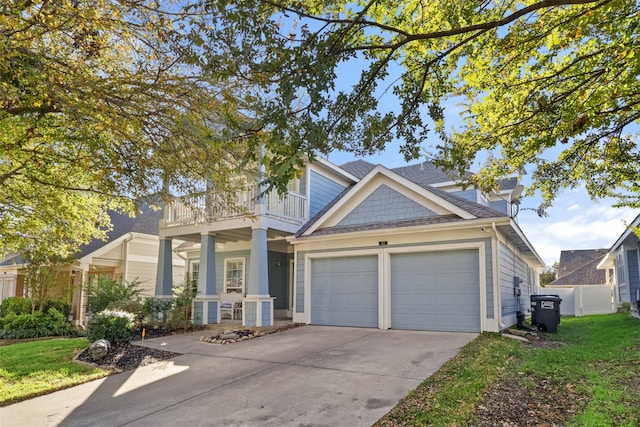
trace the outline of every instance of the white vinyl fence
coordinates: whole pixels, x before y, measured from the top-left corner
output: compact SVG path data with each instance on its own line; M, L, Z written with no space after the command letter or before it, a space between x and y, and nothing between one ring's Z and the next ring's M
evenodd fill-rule
M540 294L557 295L562 299L560 306L561 316L581 316L595 314L604 314L615 313L617 309L614 294L614 287L610 285L576 285L571 288L549 287L540 288Z

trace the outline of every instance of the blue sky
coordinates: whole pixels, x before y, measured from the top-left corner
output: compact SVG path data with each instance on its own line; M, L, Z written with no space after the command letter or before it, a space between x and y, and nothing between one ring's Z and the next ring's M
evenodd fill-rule
M536 209L540 202L539 197L529 197L524 199L516 220L538 253L548 266L559 259L561 250L610 248L611 246L625 229L625 223L630 223L638 215L638 211L630 208L613 208L611 200L592 202L583 189L565 190L558 196L553 205L548 211L548 216L541 218L533 211L526 208ZM387 167L395 167L407 164L399 153L396 145L392 144L386 151L378 155L363 157L356 157L349 153L335 152L328 156L329 160L338 165L359 158L375 164L381 164Z

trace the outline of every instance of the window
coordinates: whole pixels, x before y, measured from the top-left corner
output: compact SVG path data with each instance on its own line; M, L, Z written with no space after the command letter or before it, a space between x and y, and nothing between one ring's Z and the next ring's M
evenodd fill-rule
M190 280L191 285L195 288L197 288L198 279L199 275L199 261L193 261L193 259L190 263L188 276Z
M244 294L245 268L245 258L229 258L225 259L224 280L224 293L237 293Z

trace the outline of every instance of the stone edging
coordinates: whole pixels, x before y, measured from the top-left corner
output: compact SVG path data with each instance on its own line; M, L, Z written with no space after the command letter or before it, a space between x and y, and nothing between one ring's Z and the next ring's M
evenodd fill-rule
M276 333L302 326L304 325L300 323L294 323L283 325L278 327L258 328L255 330L247 329L227 330L214 332L212 335L199 337L199 341L214 344L229 344L246 341L247 340L264 336L270 334Z

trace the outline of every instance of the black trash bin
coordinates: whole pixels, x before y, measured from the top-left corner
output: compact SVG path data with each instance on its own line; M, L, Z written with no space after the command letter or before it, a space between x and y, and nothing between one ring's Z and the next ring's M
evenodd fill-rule
M557 332L557 326L560 322L560 304L562 300L558 295L531 295L531 320L532 324L537 326L538 330L546 332Z

